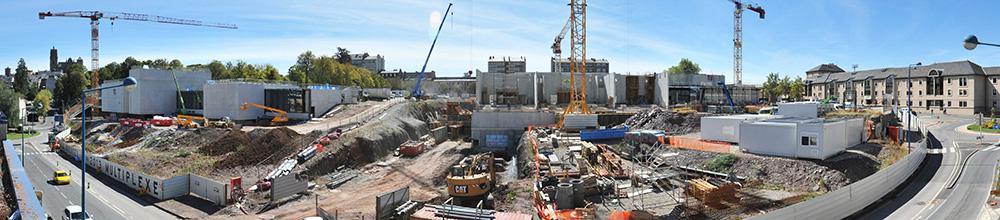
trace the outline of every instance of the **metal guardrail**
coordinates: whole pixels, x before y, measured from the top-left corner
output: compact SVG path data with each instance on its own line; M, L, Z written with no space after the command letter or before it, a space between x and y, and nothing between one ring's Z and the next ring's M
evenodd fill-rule
M892 191L912 175L919 167L926 155L928 142L926 127L919 120L914 117L916 126L925 136L920 143L916 144L907 156L891 165L887 168L879 171L865 178L839 189L809 200L753 217L750 219L842 219L860 211Z
M34 187L29 178L22 164L21 159L14 149L12 141L3 141L4 149L3 148L7 171L11 178L13 186L5 186L8 187L13 187L14 195L17 200L17 207L22 219L46 219L46 215L40 201L36 196L34 191Z

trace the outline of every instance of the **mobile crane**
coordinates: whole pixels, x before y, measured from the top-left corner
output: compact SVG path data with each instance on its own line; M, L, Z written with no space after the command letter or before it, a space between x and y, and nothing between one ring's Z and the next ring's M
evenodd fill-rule
M423 91L421 87L421 83L424 77L426 68L430 57L436 44L436 42L440 33L444 23L447 18L450 9L453 4L450 2L443 17L441 23L440 23L429 51L426 57L422 68L418 76L416 83L411 92L411 97L416 98L424 98Z
M244 102L240 107L241 110L248 110L250 106L266 110L277 113L276 115L271 121L271 125L278 125L289 121L288 115L286 111L279 109L266 106L262 105L252 102Z

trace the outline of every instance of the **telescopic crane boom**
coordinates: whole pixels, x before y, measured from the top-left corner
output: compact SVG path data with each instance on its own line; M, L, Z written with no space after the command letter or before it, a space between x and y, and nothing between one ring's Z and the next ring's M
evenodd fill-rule
M440 33L444 23L446 20L451 7L454 4L450 3L449 4L438 28L433 41L422 68L418 76L416 83L411 92L411 97L420 98L424 96L421 86L421 82L425 74L425 71L431 55L436 44L436 42Z

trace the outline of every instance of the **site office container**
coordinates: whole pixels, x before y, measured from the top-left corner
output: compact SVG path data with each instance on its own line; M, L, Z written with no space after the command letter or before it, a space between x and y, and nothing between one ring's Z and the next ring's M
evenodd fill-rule
M733 143L739 142L740 136L740 123L760 121L776 117L772 115L743 114L745 115L712 116L700 118L701 128L700 135L702 139L706 140L723 141Z

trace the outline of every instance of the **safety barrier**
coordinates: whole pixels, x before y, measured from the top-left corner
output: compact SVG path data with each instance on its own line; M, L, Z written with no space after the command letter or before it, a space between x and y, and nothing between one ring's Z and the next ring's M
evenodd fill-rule
M706 141L693 138L684 137L676 136L670 136L668 139L669 145L672 147L694 150L709 152L724 153L731 153L732 148L730 144L721 142Z
M19 212L22 219L46 219L45 211L34 192L34 187L29 178L22 164L20 156L16 152L11 141L3 141L4 148L3 149L5 158L4 162L5 172L10 175L12 185L8 185L4 180L5 187L13 187L14 196L17 201L17 212Z
M863 209L892 191L912 175L919 167L926 156L928 142L925 137L922 143L916 144L908 155L888 167L877 172L863 179L841 188L818 197L764 214L756 216L750 219L842 219ZM913 122L926 138L927 134L926 129L919 119L914 117Z

